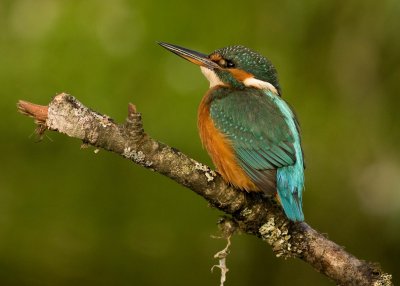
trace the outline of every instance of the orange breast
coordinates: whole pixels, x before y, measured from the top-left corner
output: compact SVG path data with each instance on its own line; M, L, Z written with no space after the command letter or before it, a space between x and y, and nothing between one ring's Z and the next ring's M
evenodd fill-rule
M203 145L209 154L218 171L227 182L238 188L248 191L259 191L259 190L239 165L236 158L235 153L231 144L229 141L215 126L210 115L209 109L210 105L210 99L209 97L211 89L203 98L200 104L198 112L198 126L201 140Z

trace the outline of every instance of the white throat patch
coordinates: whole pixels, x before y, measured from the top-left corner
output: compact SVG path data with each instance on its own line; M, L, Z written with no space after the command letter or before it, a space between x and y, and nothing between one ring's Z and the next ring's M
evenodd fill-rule
M243 82L244 85L250 87L254 87L260 89L270 90L272 92L276 94L278 94L278 92L276 88L270 83L265 81L259 80L253 77L248 77L250 78L246 78Z
M209 80L210 84L210 88L211 88L218 85L224 85L224 84L218 77L215 72L205 67L201 66L200 68L204 76Z

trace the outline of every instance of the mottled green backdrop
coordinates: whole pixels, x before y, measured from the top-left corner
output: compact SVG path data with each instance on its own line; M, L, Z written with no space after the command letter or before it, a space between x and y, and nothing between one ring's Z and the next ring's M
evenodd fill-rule
M191 2L180 0L161 1L131 0L98 1L0 0L0 151L0 285L218 285L219 273L210 273L214 253L223 248L226 242L209 237L216 233L216 222L221 213L209 207L204 200L166 178L136 166L118 156L102 151L96 155L92 148L80 150L80 141L49 132L42 142L36 143L33 122L15 112L18 98L45 104L57 93L65 91L77 97L85 104L120 121L126 117L127 103L134 102L143 114L146 130L156 138L179 149L197 160L210 164L209 158L201 147L196 130L197 106L208 85L198 69L156 45L157 40L169 42L206 52L231 44L243 44L259 51L270 58L279 71L284 96L295 108L301 122L307 168L304 205L306 221L360 258L378 262L399 281L400 243L400 4L398 0L376 1L220 1L208 0ZM334 285L302 261L277 259L265 243L247 235L234 236L229 262L228 285Z

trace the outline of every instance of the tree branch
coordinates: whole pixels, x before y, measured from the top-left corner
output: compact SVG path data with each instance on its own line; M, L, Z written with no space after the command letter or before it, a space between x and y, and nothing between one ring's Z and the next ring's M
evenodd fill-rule
M19 100L18 107L20 112L34 118L39 127L37 131L41 134L47 129L59 132L75 138L81 139L84 143L116 153L142 166L164 175L185 186L204 198L213 206L223 211L230 216L221 220L220 225L227 235L239 230L257 236L268 242L278 257L297 257L308 263L316 270L324 274L339 285L393 285L391 281L391 275L383 272L378 265L361 260L346 252L342 247L331 241L305 223L293 223L286 218L277 204L258 195L237 190L225 183L219 175L208 167L192 159L175 149L153 139L143 131L141 115L131 103L128 107L128 116L124 124L117 124L109 117L93 111L83 105L72 96L63 93L56 96L48 106L42 106Z

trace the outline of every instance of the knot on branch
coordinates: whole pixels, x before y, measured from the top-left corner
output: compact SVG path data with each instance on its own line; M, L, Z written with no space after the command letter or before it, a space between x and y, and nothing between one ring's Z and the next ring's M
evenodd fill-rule
M141 113L137 112L136 106L134 104L130 103L128 105L128 116L125 122L124 126L125 132L128 137L128 140L132 141L133 143L137 144L143 139L144 135L144 131L142 121Z

